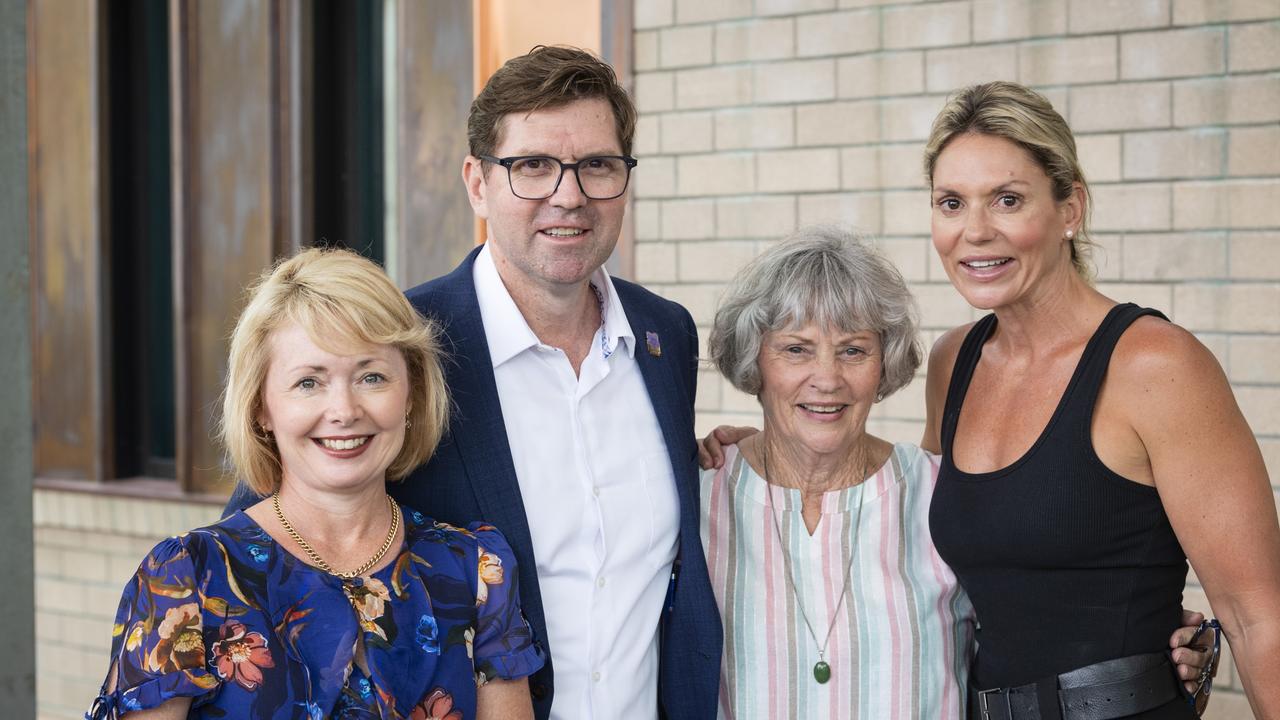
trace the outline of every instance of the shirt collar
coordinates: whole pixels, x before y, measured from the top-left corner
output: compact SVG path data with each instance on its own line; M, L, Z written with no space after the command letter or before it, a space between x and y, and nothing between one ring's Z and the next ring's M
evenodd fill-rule
M487 243L477 256L472 271L478 302L492 364L496 368L519 354L541 343L527 323L502 281ZM601 304L602 325L605 331L602 338L602 347L594 347L593 351L602 352L605 359L622 345L629 356L634 357L634 335L610 277L602 266L592 274L590 282L596 288Z
M634 357L635 337L611 278L602 266L593 273L590 282L597 291L601 302L602 325L605 331L602 338L603 344L602 352L606 358L621 346L628 356Z

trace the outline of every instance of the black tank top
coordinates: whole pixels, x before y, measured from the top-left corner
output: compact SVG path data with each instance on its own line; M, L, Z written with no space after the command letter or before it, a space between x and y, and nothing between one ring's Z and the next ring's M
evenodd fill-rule
M1030 449L1012 464L995 472L972 474L958 470L953 463L952 445L961 408L983 346L997 326L995 315L984 317L969 332L957 357L941 422L942 462L930 513L931 532L938 551L955 572L977 611L979 652L973 668L974 682L982 688L1016 686L1105 660L1166 649L1169 636L1178 625L1187 564L1155 489L1129 480L1111 471L1099 460L1092 445L1090 427L1096 399L1116 342L1129 325L1142 315L1164 315L1129 303L1113 307L1090 339L1050 421Z

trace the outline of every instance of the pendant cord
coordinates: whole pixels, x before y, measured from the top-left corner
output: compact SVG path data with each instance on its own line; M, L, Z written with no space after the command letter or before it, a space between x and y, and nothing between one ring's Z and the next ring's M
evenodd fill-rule
M803 621L814 642L818 647L819 661L825 663L825 652L835 625L838 621L841 608L848 593L853 565L856 561L861 517L865 495L866 477L861 483L849 563L846 567L840 596L823 640L820 644L808 618L795 581L793 569L794 563L790 561L782 535L776 511L772 499L773 494L769 487L768 452L763 441L760 444L762 466L765 474L766 490L769 508L783 557L787 581L791 588ZM803 518L803 501L801 512Z

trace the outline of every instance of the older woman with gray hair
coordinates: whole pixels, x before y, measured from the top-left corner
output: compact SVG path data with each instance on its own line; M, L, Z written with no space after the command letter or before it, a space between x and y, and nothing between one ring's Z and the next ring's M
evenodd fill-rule
M808 227L758 257L732 280L714 323L709 346L713 361L736 388L757 396L763 409L763 431L725 447L721 469L703 471L701 535L726 634L720 698L720 718L961 718L974 627L973 608L929 539L928 512L939 461L913 444L892 444L865 431L870 407L909 383L921 361L913 300L897 269L851 234L836 227Z
M804 227L748 264L731 282L715 319L708 347L713 361L736 388L758 397L763 410L763 429L719 428L704 444L703 473L701 535L714 590L723 619L725 640L719 718L796 717L809 719L964 718L966 691L974 649L975 610L930 539L929 512L941 458L909 443L892 444L865 432L871 406L908 384L921 362L913 300L897 269L850 233L834 226ZM1208 654L1191 652L1177 658L1182 677L1194 677L1208 662ZM1185 627L1172 634L1171 646L1186 645L1202 617L1184 612Z

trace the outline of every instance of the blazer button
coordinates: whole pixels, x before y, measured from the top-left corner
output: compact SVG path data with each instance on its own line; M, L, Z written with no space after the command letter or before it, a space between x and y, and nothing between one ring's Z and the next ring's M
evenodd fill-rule
M546 697L548 688L545 683L539 682L530 683L530 693L533 700L541 700Z

